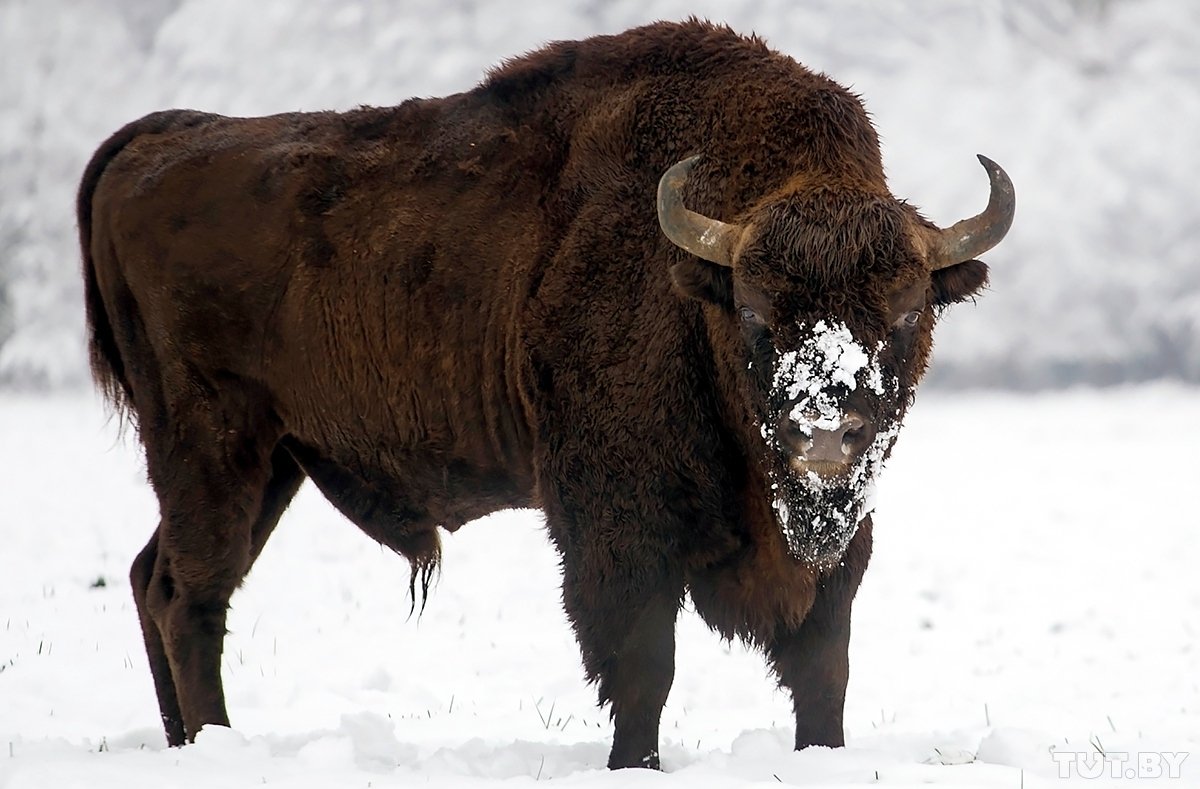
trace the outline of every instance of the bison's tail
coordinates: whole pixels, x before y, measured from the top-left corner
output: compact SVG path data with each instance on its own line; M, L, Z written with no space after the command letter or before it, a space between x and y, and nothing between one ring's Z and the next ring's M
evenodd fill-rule
M149 115L120 129L101 145L85 168L78 193L76 206L82 258L82 268L91 373L97 386L123 420L132 420L137 416L133 408L133 395L112 320L113 300L107 303L99 283L92 243L92 201L97 186L107 166L135 137L193 125L206 116L200 113L172 110ZM117 305L126 300L114 294ZM116 287L125 290L124 282L119 282Z
M81 250L90 365L93 379L101 392L123 418L131 414L132 393L125 375L124 364L117 346L111 321L100 290L91 244L92 232L92 200L96 186L107 165L139 132L135 122L124 127L103 143L90 160L83 174L76 204Z

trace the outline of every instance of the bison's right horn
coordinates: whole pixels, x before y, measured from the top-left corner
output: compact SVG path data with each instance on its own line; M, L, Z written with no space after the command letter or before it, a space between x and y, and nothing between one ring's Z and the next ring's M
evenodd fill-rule
M693 156L677 163L667 170L660 180L657 193L657 211L660 225L665 235L674 243L685 250L707 261L728 267L733 267L733 253L740 231L739 226L726 223L703 216L684 207L681 196L681 190L699 156Z

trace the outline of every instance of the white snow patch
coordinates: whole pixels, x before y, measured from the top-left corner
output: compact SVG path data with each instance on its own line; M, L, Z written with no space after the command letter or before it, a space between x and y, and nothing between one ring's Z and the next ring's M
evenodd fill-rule
M821 320L812 327L812 333L802 349L779 352L772 385L773 389L785 392L788 399L797 401L789 413L789 418L803 428L835 429L840 425L844 415L843 407L826 391L834 386L842 386L851 392L857 388L859 371L866 370L867 385L878 394L882 394L879 348L873 353L855 339L846 324Z

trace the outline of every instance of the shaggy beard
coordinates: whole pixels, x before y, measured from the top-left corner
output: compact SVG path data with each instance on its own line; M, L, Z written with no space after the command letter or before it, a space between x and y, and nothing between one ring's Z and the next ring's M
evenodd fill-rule
M804 563L824 569L834 566L841 560L863 517L869 484L856 485L849 479L825 480L811 472L804 476L785 470L772 475L774 494L773 508L790 555Z
M868 501L875 479L899 432L899 420L880 424L878 433L872 443L853 464L847 475L830 478L820 476L816 472L798 473L790 468L786 458L780 453L772 453L769 474L773 496L772 507L791 556L801 561L823 570L832 568L840 562L861 521L870 511Z

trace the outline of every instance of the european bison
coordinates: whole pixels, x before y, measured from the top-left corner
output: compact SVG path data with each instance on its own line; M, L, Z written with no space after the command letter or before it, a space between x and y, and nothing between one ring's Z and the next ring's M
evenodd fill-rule
M797 747L841 744L850 608L872 546L865 491L889 450L927 362L934 325L943 307L973 297L987 280L987 266L974 258L1000 241L1011 223L1015 201L1008 177L986 158L992 196L984 213L941 230L887 190L876 133L856 95L751 38L693 19L551 46L501 65L471 92L388 107L241 119L181 110L154 113L123 128L100 147L83 175L78 204L93 374L108 397L137 424L162 520L131 568L131 579L168 742L181 745L206 724L229 724L219 672L227 605L305 476L369 536L406 557L423 596L439 557L438 526L449 530L502 507L539 507L563 561L563 600L600 702L610 704L616 732L608 766L658 766L658 720L673 679L674 623L685 593L716 632L760 645L795 702Z

